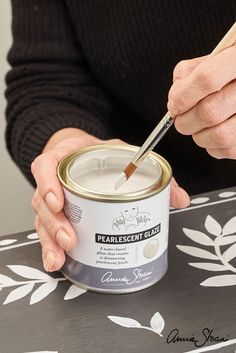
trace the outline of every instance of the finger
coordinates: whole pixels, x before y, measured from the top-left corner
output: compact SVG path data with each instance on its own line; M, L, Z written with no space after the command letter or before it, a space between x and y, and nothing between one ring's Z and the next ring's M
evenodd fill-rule
M233 148L236 144L236 115L234 115L234 116L215 126L211 128L206 129L200 132L193 135L193 138L196 144L201 147L208 149L214 149L223 148L221 149Z
M176 117L175 122L175 126L177 131L185 135L192 135L202 130L219 124L233 115L236 111L236 80L226 86L220 91L210 95L201 101L194 107L186 113L183 114Z
M236 62L235 58L236 52L236 46L231 46L213 57L210 57L201 63L188 75L180 80L177 80L172 86L169 92L169 97L168 108L174 116L179 115L187 111L208 95L221 90L224 86L236 78Z
M75 247L77 240L74 230L62 211L56 214L53 213L47 206L44 200L39 196L36 203L34 205L34 209L38 216L39 216L40 222L43 225L47 232L58 245L60 245L64 250L69 251Z
M189 196L184 189L180 188L174 178L172 178L171 183L170 203L170 206L176 208L183 208L187 207L190 203L190 199Z
M122 145L127 144L127 143L119 139L111 139L109 140L105 140L104 143L107 144L115 144Z
M173 73L173 82L174 82L178 79L180 79L186 76L192 72L195 67L205 60L206 60L207 56L201 56L203 57L193 58L195 59L184 60L180 61L175 67Z
M37 157L32 164L31 169L37 185L38 191L42 198L46 201L48 206L53 212L57 213L62 209L64 202L64 196L62 188L60 183L57 177L57 167L59 162L63 155L62 152L58 152L52 151L54 152L48 152Z
M63 249L56 244L43 226L39 220L38 230L37 230L40 240L42 248L42 259L44 267L46 271L56 271L60 269L63 265L65 261L65 255Z
M233 148L227 148L221 149L223 148L217 149L207 149L208 154L217 159L232 159L236 160L236 147L231 147Z

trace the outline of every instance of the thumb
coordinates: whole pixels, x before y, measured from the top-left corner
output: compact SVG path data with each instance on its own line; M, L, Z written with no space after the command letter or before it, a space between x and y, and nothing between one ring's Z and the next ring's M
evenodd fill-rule
M176 208L184 208L190 205L190 200L189 196L185 190L179 186L174 178L172 178L171 183L170 203L170 206Z

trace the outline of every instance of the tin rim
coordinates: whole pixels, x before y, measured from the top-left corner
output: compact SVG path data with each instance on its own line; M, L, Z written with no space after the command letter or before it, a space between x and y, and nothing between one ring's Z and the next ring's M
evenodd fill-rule
M60 162L57 168L57 175L63 187L74 194L83 198L95 200L100 201L120 202L125 201L133 201L147 198L152 196L160 192L168 186L171 180L172 174L172 170L169 164L163 157L152 151L148 153L148 156L161 166L162 172L161 178L156 182L151 185L147 188L135 192L129 193L124 193L110 194L100 193L96 191L89 190L82 187L75 183L69 176L68 170L71 164L81 155L88 152L106 149L115 150L123 150L130 151L135 153L139 147L130 145L111 145L106 144L102 145L97 145L80 149L79 151L75 152L64 157Z

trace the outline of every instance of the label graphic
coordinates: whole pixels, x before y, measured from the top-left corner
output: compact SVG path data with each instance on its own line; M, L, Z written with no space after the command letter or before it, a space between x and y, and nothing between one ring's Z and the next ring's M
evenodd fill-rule
M135 207L127 207L120 211L121 212L121 216L114 219L112 223L112 228L114 229L121 230L125 231L134 229L139 229L140 226L144 226L151 220L150 213L148 212L139 212L139 207L137 206Z

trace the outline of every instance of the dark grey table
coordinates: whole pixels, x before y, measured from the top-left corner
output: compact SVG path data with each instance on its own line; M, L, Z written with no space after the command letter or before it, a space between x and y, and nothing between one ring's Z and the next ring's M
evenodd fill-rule
M209 352L232 353L236 352L236 187L194 197L189 208L182 210L171 210L170 225L169 270L159 283L145 290L131 294L121 295L105 295L83 291L64 279L60 273L49 274L44 272L41 262L41 253L39 241L35 233L27 232L0 237L0 353L45 352L56 353L164 353Z

